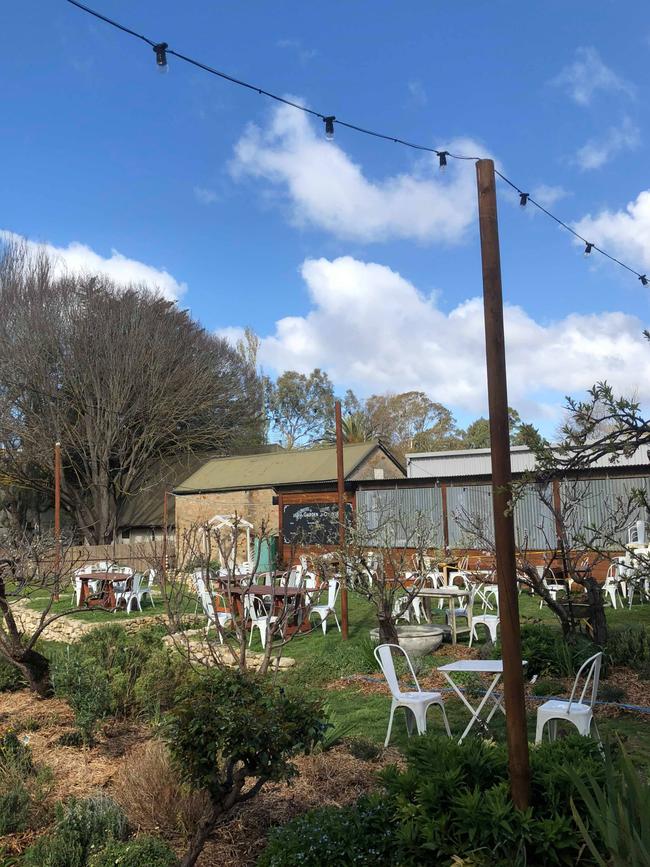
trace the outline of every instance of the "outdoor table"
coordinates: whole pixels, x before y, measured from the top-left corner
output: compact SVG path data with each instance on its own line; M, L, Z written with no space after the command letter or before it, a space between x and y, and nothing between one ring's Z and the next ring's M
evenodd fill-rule
M449 601L452 643L456 645L459 632L470 632L469 626L459 630L456 624L456 601L460 602L461 598L467 598L469 594L467 590L454 587L430 588L426 586L419 590L417 595L427 598L432 598L445 600Z
M124 583L126 591L131 589L132 576L117 572L106 572L96 572L80 575L81 585L80 604L89 607L100 607L109 610L113 610L117 607L114 584ZM100 590L94 594L89 586L90 581L100 583Z
M454 691L469 710L472 715L470 721L459 740L459 745L464 740L476 722L480 722L486 728L498 708L505 716L505 709L502 703L502 696L494 696L494 691L503 675L503 660L459 660L437 668L442 672ZM454 681L452 675L459 672L464 673L482 673L494 675L491 683L485 694L475 709ZM480 719L481 713L489 698L494 705L484 721ZM523 666L527 665L527 661L522 661Z
M243 596L247 594L261 598L270 597L272 601L271 615L280 616L287 613L287 623L283 634L289 636L299 631L306 632L310 629L309 620L306 616L305 592L304 588L267 585L251 585L247 587L231 587L223 596L230 594L235 612L238 616L243 616Z

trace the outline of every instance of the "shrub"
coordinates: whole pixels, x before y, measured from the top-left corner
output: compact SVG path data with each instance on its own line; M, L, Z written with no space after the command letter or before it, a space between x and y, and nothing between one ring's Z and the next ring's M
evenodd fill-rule
M522 658L527 661L526 674L530 676L536 675L562 677L571 677L575 675L580 665L597 650L594 644L584 636L577 634L565 637L555 629L539 623L528 623L521 626ZM500 658L502 653L499 641L495 647L495 657Z
M622 703L626 697L626 691L623 687L605 682L600 685L598 698L602 701L613 703Z
M389 805L376 798L362 798L356 804L346 808L326 807L312 811L271 832L268 844L257 863L259 867L342 867L361 865L363 867L388 867L399 862L394 860L394 842L391 835L392 817Z
M29 746L18 738L17 734L13 731L8 731L0 740L0 776L4 777L9 773L23 779L33 773L34 769L31 750Z
M18 668L3 657L0 657L0 692L11 692L19 690L26 686L26 682Z
M147 668L150 658L162 648L162 635L160 627L143 628L134 633L129 633L121 625L109 625L94 629L83 637L78 646L79 652L106 673L110 695L110 715L128 717L138 710L135 689L137 680Z
M27 825L31 802L28 790L20 780L12 779L0 786L0 836L24 830Z
M616 666L620 665L640 669L650 663L650 630L644 625L633 627L629 627L616 631L611 631L609 637L606 648L606 658L609 664Z
M274 832L268 848L259 863L265 867L289 867L300 864L395 864L406 867L432 863L480 865L484 867L502 867L523 864L533 867L577 864L584 849L581 833L566 807L573 798L580 810L584 805L571 774L598 782L604 778L604 767L597 742L575 735L553 743L540 745L531 751L531 808L521 813L514 808L509 795L506 746L472 738L460 745L451 739L428 736L412 739L407 748L407 769L389 768L380 774L386 793L370 804L382 804L371 834L356 826L355 808L332 808L307 815ZM319 857L319 844L332 847L332 858ZM359 801L356 807L363 809L367 802Z
M531 686L531 693L536 696L558 696L563 694L565 688L563 682L556 679L550 678L544 678L539 680Z
M643 779L625 752L616 763L608 750L606 755L604 780L593 780L588 782L580 775L574 774L574 783L583 803L577 804L572 797L571 808L576 822L597 864L601 867L641 867L650 863L650 829L648 823L650 812L650 784ZM589 828L586 821L588 816L594 829Z
M55 657L52 672L52 679L56 695L65 698L74 712L75 724L84 744L92 744L98 722L111 711L111 696L109 680L105 670L77 646L69 646L65 652Z
M303 693L294 695L251 673L216 668L206 671L193 682L178 689L176 703L169 715L164 730L175 765L188 783L207 792L211 801L209 821L199 824L189 849L187 864L193 864L219 819L241 801L253 798L266 782L290 779L297 772L290 760L295 753L306 752L322 739L326 726L321 720L322 709L319 703L306 699Z
M354 737L346 740L345 743L350 753L355 757L363 761L374 761L381 754L382 748L376 743L368 738L362 737Z
M88 857L92 850L101 848L111 839L124 840L129 832L125 816L115 802L103 795L81 800L73 799L64 805L58 804L56 812L56 824L53 831L42 837L26 850L23 860L23 867L85 867Z
M111 841L99 852L90 856L88 867L132 867L176 867L178 860L173 850L162 840L155 837L142 835L126 842Z
M201 817L207 812L209 801L205 793L195 790L181 782L179 774L173 766L166 745L156 739L131 751L118 769L113 779L114 797L126 814L132 825L146 832L158 831L165 836L180 833L188 835L194 832Z
M163 647L151 654L146 666L134 684L133 695L138 710L151 720L160 721L163 715L173 707L177 690L195 676L193 671L181 654L167 647Z

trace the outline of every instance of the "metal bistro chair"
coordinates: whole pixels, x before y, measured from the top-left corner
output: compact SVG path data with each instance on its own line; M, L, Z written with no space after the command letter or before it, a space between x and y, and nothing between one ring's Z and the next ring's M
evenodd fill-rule
M400 707L405 707L407 715L407 730L410 736L412 729L412 719L414 718L418 734L425 734L427 727L426 715L429 707L436 704L441 710L447 735L451 738L451 734L441 693L437 692L425 692L421 690L410 660L405 650L398 645L388 644L382 644L375 648L374 654L388 684L392 697L389 721L384 747L388 747L395 711ZM406 659L416 690L404 692L400 689L399 681L395 669L392 651L400 651Z
M544 726L549 723L549 738L553 740L557 737L557 720L564 720L574 725L582 736L589 736L592 722L599 742L600 736L593 715L593 706L595 702L598 689L603 653L599 652L585 661L577 673L569 701L552 699L539 706L537 713L536 734L536 743L542 742ZM579 700L575 700L575 695L584 672L586 672L584 685ZM585 703L585 697L591 684L589 700Z
M312 606L309 612L309 620L315 613L320 619L323 634L326 635L327 629L327 619L331 613L340 633L341 629L336 613L335 606L339 590L340 582L335 579L330 579L328 583L327 590L328 595L326 604Z

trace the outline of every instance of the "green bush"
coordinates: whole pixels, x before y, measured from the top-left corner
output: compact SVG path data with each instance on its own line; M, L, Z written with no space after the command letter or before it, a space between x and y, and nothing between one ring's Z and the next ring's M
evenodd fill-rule
M111 841L101 850L91 856L88 862L88 867L132 867L176 867L178 859L168 844L159 838L143 835L125 842Z
M0 739L0 776L6 776L8 772L24 780L28 776L33 773L34 769L31 749L27 744L18 738L17 734L13 731L8 731Z
M361 863L370 865L395 864L405 867L434 863L449 865L462 858L464 863L486 867L546 867L592 863L584 859L582 835L567 807L573 798L579 810L585 807L572 775L597 782L604 780L604 766L597 742L576 735L551 743L545 743L531 750L531 808L522 812L516 810L510 800L506 746L479 739L469 739L460 745L451 739L429 736L412 739L406 750L407 766L404 771L392 766L381 773L385 793L369 803L382 806L376 822L368 835L356 825L357 810L368 802L361 801L356 807L316 811L275 831L259 863L265 867L292 867L299 864L330 865ZM319 856L319 845L324 847L328 857Z
M378 758L381 753L382 749L375 741L365 737L353 737L345 740L345 744L350 754L359 759L365 761L373 761Z
M555 629L540 623L522 624L521 631L522 656L527 662L526 673L529 677L535 675L561 677L573 677L584 661L596 652L598 648L587 638L577 633L566 638ZM500 642L496 642L494 658L500 658L502 654Z
M615 666L625 666L640 670L650 663L650 631L645 625L639 626L630 626L620 630L610 632L606 648L606 659L609 664Z
M57 805L55 828L27 849L23 858L23 867L85 867L89 856L93 851L103 848L107 841L127 839L128 831L127 821L122 811L110 798L100 795L95 797L79 800L73 799L66 803Z
M650 825L647 820L650 815L650 784L643 779L628 756L623 752L617 762L608 750L606 754L604 780L587 780L581 775L574 775L575 786L580 795L582 803L578 804L572 797L571 804L572 812L588 847L599 867L644 867L650 863ZM587 825L587 818L591 821L592 829Z
M133 633L127 632L125 628L116 624L94 629L83 637L79 644L79 652L106 673L110 695L110 716L129 717L138 710L136 695L136 683L146 669L152 656L163 648L161 627L151 627L140 629Z
M0 657L0 692L11 692L19 690L26 686L26 683L18 668L3 657Z
M391 833L392 817L389 805L376 798L363 798L355 804L345 808L327 807L312 811L271 832L268 844L257 863L259 867L349 867L360 865L364 867L387 867L398 863L394 858L394 844Z
M138 678L134 685L133 693L136 706L140 712L150 720L159 721L163 715L173 707L177 690L193 678L195 674L181 654L166 646L154 652L149 658L146 666Z
M11 779L0 785L0 836L23 830L27 827L31 801L28 790L20 780Z
M547 696L561 696L565 688L563 682L556 679L550 678L543 678L535 682L531 687L531 692L533 695L542 697Z
M55 658L52 670L52 679L56 696L65 698L74 712L75 724L84 744L89 744L93 742L97 724L110 712L112 703L109 679L106 670L98 665L95 660L83 652L79 645L70 646Z

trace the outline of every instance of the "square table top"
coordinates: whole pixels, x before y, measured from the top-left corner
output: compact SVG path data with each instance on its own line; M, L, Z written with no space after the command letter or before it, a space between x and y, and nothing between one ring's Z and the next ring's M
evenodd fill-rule
M497 674L503 672L503 659L489 660L466 660L460 660L438 667L437 671L446 672L466 672L489 673ZM522 661L523 666L527 665L527 661Z
M418 595L444 598L445 597L465 597L469 595L469 591L467 590L455 587L450 587L434 588L424 587L418 590Z

